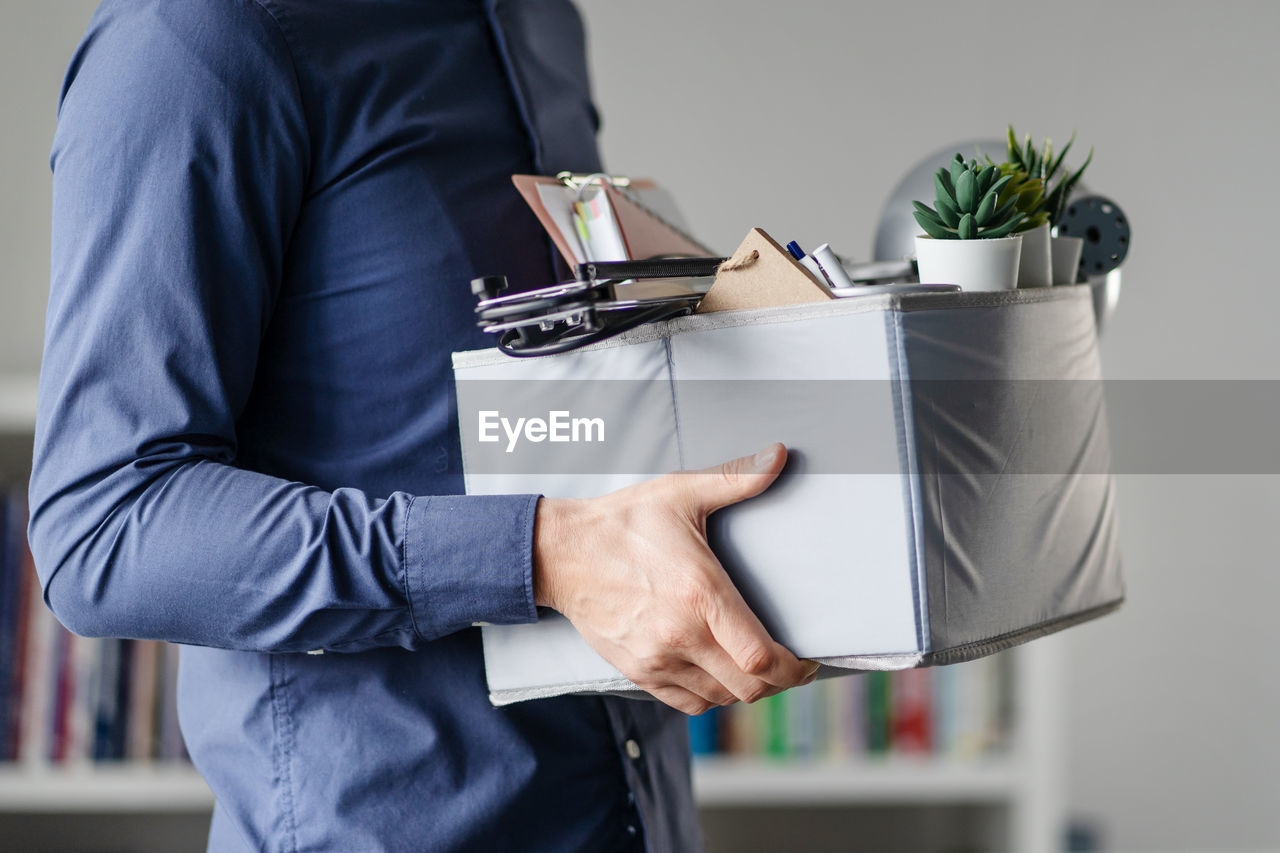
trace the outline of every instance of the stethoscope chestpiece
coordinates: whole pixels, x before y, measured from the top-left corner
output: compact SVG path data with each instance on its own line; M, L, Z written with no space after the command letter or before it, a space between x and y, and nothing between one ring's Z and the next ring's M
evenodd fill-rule
M493 299L502 295L508 288L508 283L505 276L483 276L471 280L471 291L477 298L484 300Z

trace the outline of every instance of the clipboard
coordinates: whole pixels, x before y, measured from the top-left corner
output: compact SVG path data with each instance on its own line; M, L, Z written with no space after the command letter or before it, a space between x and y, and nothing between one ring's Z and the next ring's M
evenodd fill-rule
M602 188L620 232L626 258L609 258L605 260L639 260L667 256L711 257L715 253L687 233L677 222L679 217L669 195L651 180L602 175L580 175L562 173L554 177L527 175L512 175L513 183L535 214L567 262L572 266L600 258L588 258L573 222L573 205L585 185L597 184Z

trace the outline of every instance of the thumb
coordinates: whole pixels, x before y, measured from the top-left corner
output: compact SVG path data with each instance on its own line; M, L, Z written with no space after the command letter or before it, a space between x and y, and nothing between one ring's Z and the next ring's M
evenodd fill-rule
M786 449L781 443L774 443L752 456L740 457L712 467L693 472L687 485L696 507L706 514L760 494L775 481L785 464L787 453Z

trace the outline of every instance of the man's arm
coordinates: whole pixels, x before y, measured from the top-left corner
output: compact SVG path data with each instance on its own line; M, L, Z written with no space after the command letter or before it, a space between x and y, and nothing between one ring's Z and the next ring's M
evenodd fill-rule
M30 537L48 602L66 625L83 634L143 637L240 649L291 651L417 644L478 622L510 623L534 620L530 557L536 497L373 496L345 488L332 492L238 468L236 426L254 381L258 354L278 293L290 235L306 191L311 142L289 50L273 20L254 2L130 2L106 2L67 73L53 153L54 195L52 275L31 493Z

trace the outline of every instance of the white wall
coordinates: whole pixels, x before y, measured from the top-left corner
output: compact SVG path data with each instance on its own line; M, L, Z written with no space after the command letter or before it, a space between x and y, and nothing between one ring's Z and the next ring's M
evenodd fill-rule
M1273 2L972 2L877 3L743 0L581 0L591 37L606 160L616 170L657 176L673 188L700 235L727 252L753 224L811 245L827 239L844 252L867 258L881 203L903 172L921 156L952 140L1001 135L1006 123L1063 141L1075 127L1082 145L1098 148L1088 183L1121 203L1134 225L1133 253L1125 268L1125 293L1104 348L1112 377L1191 378L1278 378L1274 320L1280 313L1280 283L1266 261L1277 222L1280 56L1280 5ZM1269 661L1279 583L1280 477L1122 477L1120 509L1131 603L1118 616L1072 631L1068 710L1071 810L1101 821L1111 847L1136 850L1279 846L1280 681ZM33 371L38 363L47 270L49 208L47 156L62 68L94 4L91 0L2 0L0 33L0 372Z
M0 301L0 373L34 373L38 368L48 287L51 202L48 157L56 120L56 103L67 62L97 3L89 0L0 0Z
M1277 224L1280 57L1280 4L1272 2L1077 2L1052 4L1010 0L883 2L724 0L580 0L589 28L607 165L620 172L653 175L673 187L696 231L727 253L753 224L809 245L828 240L839 250L867 259L882 203L903 173L921 157L952 141L1002 135L1006 124L1063 142L1076 128L1082 152L1097 147L1086 182L1121 205L1135 229L1121 304L1105 340L1105 370L1116 378L1280 378L1275 326L1280 310L1280 284L1269 261ZM1070 632L1067 717L1071 811L1100 823L1110 847L1131 850L1280 847L1280 680L1269 660L1280 574L1277 570L1280 476L1125 476L1120 481L1120 514L1130 602L1120 614Z

